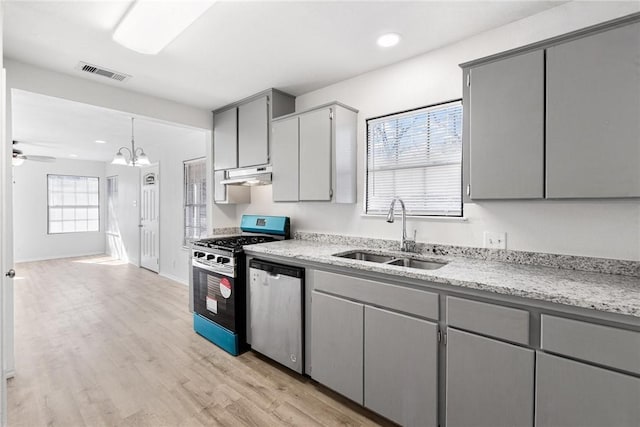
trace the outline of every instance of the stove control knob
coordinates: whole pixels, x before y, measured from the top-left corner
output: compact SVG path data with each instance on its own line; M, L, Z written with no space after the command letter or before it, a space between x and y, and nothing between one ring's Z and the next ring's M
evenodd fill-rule
M210 254L206 256L206 259L209 260L215 259L215 255Z
M205 256L205 253L201 252L194 252L194 256L197 258L201 258Z
M220 257L218 261L219 262L223 264L229 263L230 261L230 259L225 257Z

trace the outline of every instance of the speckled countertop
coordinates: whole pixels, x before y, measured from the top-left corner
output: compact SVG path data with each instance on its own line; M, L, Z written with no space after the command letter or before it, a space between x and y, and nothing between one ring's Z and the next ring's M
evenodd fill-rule
M371 249L365 246L356 246L305 240L287 240L244 247L247 253L257 255L261 254L288 258L379 273L395 275L432 282L556 303L608 312L640 317L640 277L598 273L564 269L481 260L461 257L445 256L410 255L422 259L449 262L444 266L435 270L423 270L336 257L331 255L354 250L364 250L375 253L390 253L388 250ZM408 253L392 252L401 257L407 257Z

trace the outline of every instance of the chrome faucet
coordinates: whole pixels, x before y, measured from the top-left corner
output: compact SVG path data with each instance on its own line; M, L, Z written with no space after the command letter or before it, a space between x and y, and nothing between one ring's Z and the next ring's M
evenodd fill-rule
M416 244L415 239L416 233L414 230L414 239L412 240L407 239L406 230L406 210L405 205L402 199L398 197L394 197L391 203L389 211L387 217L387 223L394 223L394 209L396 200L399 200L402 210L402 235L401 239L400 246L401 251L410 252L414 252Z

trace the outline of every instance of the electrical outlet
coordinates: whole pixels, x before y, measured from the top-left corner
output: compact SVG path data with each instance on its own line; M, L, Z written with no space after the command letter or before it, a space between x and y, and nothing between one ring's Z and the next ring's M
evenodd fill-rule
M494 232L484 231L484 247L492 249L506 249L506 232Z

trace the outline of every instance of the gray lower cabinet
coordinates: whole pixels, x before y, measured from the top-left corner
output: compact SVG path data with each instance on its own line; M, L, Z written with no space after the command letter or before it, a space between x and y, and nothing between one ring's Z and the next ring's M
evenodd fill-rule
M245 167L267 164L269 161L269 154L268 150L269 142L269 110L268 97L264 96L250 102L243 104L238 107L238 167Z
M532 199L543 198L544 118L544 51L539 50L470 68L469 106L467 111L469 115L470 179L470 195L472 199Z
M299 201L299 152L298 117L294 116L289 118L274 122L272 128L271 156L272 162L272 193L273 201L278 202Z
M299 159L300 163L299 190L299 201L330 201L332 196L331 180L332 176L331 135L331 108L325 108L306 113L299 116Z
M404 426L416 426L425 427L438 425L438 354L437 325L434 323L372 307L365 305L364 312L364 406Z
M546 71L547 75L546 184L548 198L564 198L640 197L640 23L635 23L550 47L547 51Z
M360 404L363 404L363 335L364 305L313 291L312 296L312 331L311 356L312 362L310 374L312 378L339 393Z
M214 170L232 169L238 167L238 159L237 155L238 147L237 120L237 109L236 107L214 114L214 154L213 158L214 164Z
M446 400L446 426L451 427L510 427L533 426L534 400L534 376L535 354L533 350L513 345L450 328L447 329Z
M635 377L544 353L538 351L536 370L536 427L634 427L640 425L640 378Z

